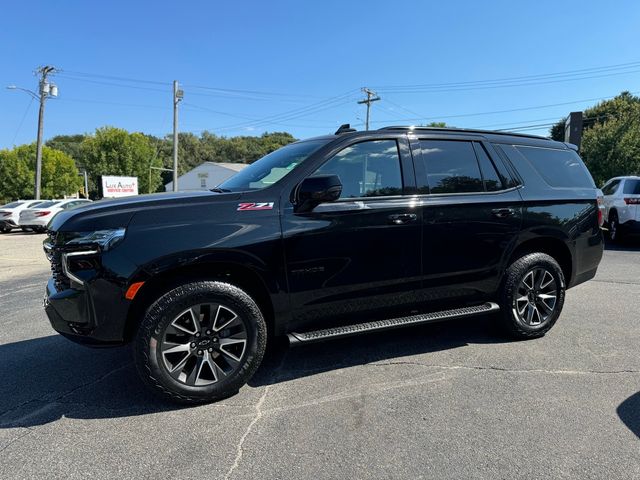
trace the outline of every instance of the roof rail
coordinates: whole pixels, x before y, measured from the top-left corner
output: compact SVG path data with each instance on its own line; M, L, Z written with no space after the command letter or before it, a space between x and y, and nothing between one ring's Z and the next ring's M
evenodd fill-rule
M547 137L521 133L504 131L486 130L449 127L433 127L411 126L388 126L378 129L381 130L409 130L432 131L443 131L457 133L468 133L491 134L511 136L516 136L549 140L549 138Z
M350 124L344 124L339 127L339 128L335 133L335 135L340 135L346 133L356 132L357 130L353 128L351 128Z

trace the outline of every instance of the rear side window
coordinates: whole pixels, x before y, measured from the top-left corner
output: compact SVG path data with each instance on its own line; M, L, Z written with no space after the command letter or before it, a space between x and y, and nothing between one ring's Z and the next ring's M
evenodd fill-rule
M465 141L420 140L422 158L427 174L427 180L430 194L484 192L484 186L477 158L472 143Z
M623 191L624 194L635 195L640 195L640 180L630 179L626 179L624 184Z
M483 178L485 190L489 192L501 190L503 186L502 182L491 160L481 143L474 142L475 149Z
M603 187L602 191L604 195L613 195L616 191L620 183L620 180L615 180Z
M595 185L590 174L580 158L574 150L562 150L518 145L514 147L527 159L550 186L564 188L595 188Z

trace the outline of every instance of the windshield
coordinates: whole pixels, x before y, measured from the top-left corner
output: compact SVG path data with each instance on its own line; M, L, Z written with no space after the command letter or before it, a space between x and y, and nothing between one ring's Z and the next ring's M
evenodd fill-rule
M269 186L282 179L319 148L327 143L327 139L313 140L293 143L279 149L265 156L253 163L219 185L218 189L225 191L237 191L258 190Z
M33 207L34 208L39 208L37 209L44 208L48 208L56 204L60 203L60 201L45 201Z

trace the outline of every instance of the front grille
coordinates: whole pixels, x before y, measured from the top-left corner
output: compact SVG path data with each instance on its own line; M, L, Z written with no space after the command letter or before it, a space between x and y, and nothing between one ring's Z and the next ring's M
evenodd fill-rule
M62 264L62 246L57 241L57 236L55 232L48 232L47 238L43 244L45 254L50 263L53 278L56 290L60 291L65 290L70 288L70 279L64 274Z

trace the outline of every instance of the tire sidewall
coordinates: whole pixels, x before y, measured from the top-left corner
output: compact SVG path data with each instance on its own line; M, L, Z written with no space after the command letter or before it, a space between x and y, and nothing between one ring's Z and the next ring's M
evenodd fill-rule
M198 401L209 401L225 397L236 392L253 374L259 365L263 355L266 339L266 326L261 313L254 301L243 291L232 285L222 282L204 281L183 285L168 292L161 297L148 309L138 332L136 356L140 372L144 380L152 387L179 400ZM160 349L161 342L167 326L182 312L193 306L202 303L217 303L227 306L238 315L245 326L247 334L247 343L241 360L242 366L233 374L222 378L209 386L190 386L176 380L170 376L165 366Z
M503 288L501 302L502 316L508 330L518 336L527 337L534 337L541 336L551 329L558 319L562 311L565 298L566 285L563 273L557 262L551 256L541 253L532 253L523 256L511 264L507 270ZM526 274L531 270L538 267L543 268L549 272L554 278L558 287L557 299L554 311L547 321L540 325L532 326L520 321L515 310L514 303L520 283Z

